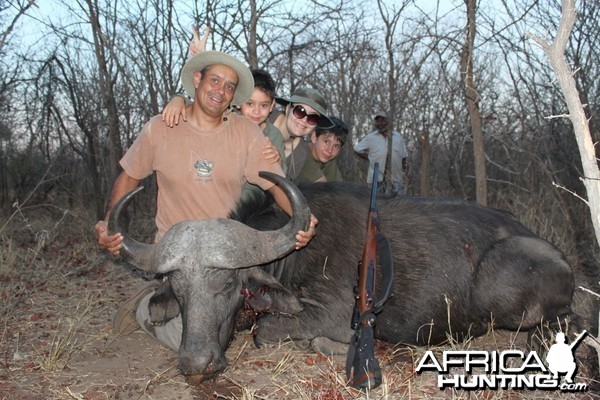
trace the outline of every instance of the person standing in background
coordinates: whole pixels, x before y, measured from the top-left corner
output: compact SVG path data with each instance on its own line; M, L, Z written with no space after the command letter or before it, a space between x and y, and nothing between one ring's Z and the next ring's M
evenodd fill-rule
M384 112L380 111L374 114L374 122L375 130L369 133L353 147L355 152L359 157L369 160L369 167L367 177L367 182L370 186L373 176L373 170L375 163L379 163L380 174L378 175L379 189L380 193L396 196L404 194L408 173L407 155L408 155L404 140L399 132L391 130L388 115Z

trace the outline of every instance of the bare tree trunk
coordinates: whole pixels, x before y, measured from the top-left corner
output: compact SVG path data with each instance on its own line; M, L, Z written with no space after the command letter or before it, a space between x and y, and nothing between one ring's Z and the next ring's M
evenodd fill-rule
M425 129L421 134L419 138L419 144L421 155L421 160L419 176L420 178L419 187L419 191L421 196L428 196L430 193L429 187L431 166L430 165L431 150L430 146L429 137L429 132Z
M6 146L2 136L3 132L0 132L0 206L5 205L8 201L8 190L7 157L7 151L4 149L8 147L8 140L6 140ZM4 126L0 125L0 130L4 130Z
M258 68L257 40L257 33L258 17L257 13L256 0L250 0L250 8L251 10L250 23L248 35L248 59L250 68Z
M562 0L562 15L554 41L549 43L533 34L529 34L542 48L549 59L551 65L557 76L558 82L565 98L569 114L555 117L568 117L572 123L580 154L584 176L580 178L585 186L588 198L586 202L589 207L597 243L600 243L600 176L594 144L591 135L588 122L573 76L565 60L564 54L567 43L576 19L574 0Z
M389 112L390 118L395 117L398 102L396 96L398 86L399 76L396 66L396 58L397 46L395 42L396 32L401 17L404 10L411 2L406 0L388 5L383 0L378 0L377 3L380 15L384 25L385 41L385 46L388 68L387 75L389 95L389 103L388 110L383 110ZM394 127L392 123L390 127L393 131Z
M107 47L104 39L105 35L102 31L95 2L92 0L86 0L89 10L89 17L93 35L95 52L98 64L100 85L100 96L107 111L109 132L108 157L108 168L107 175L109 180L108 184L111 185L117 175L118 163L122 155L122 146L120 134L120 128L118 116L118 110L113 89L114 80L110 73L108 66L108 62L105 51Z
M482 127L482 121L478 104L480 99L474 84L473 69L473 48L476 31L476 24L475 20L476 8L476 0L464 0L467 7L467 37L461 55L460 65L461 67L461 75L464 87L464 94L469 116L470 128L473 139L473 144L476 191L476 201L483 205L487 205L487 178L484 141Z
M399 10L389 13L386 7L381 0L378 0L378 6L380 14L385 26L385 43L387 56L388 68L387 78L389 95L388 96L389 102L388 109L386 111L390 119L388 130L389 135L388 139L386 167L383 172L385 187L390 189L393 187L392 180L392 170L393 166L392 157L393 148L394 144L393 139L393 133L395 129L395 123L397 102L396 95L398 80L396 69L396 64L394 44L394 39L396 28L402 12L406 3L402 3Z

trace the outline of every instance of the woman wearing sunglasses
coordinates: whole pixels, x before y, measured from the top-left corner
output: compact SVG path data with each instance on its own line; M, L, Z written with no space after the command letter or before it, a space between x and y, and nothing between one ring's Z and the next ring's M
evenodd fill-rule
M310 135L317 127L326 129L335 126L327 114L327 103L323 96L316 89L305 87L301 87L296 90L289 99L281 98L276 98L277 103L285 107L284 111L275 117L273 123L280 131L284 139L284 151L285 155L284 164L284 169L289 179L296 181L310 153L310 149L304 138Z

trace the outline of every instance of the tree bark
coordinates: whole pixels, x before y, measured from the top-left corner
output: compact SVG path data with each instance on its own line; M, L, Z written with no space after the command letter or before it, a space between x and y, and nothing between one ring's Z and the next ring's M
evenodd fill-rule
M248 60L250 68L258 69L259 62L258 64L257 41L257 34L258 18L256 0L250 0L250 8L251 10L250 23L248 35Z
M428 196L430 193L429 187L431 166L430 165L431 150L430 146L429 137L429 132L425 129L421 134L419 138L419 142L421 155L421 160L419 176L420 181L419 186L420 196Z
M476 23L475 19L476 7L476 0L465 0L467 11L467 36L462 50L460 63L461 69L461 76L464 88L464 95L468 111L471 134L473 138L473 145L476 192L476 201L483 205L487 205L487 176L485 160L485 148L482 127L482 119L479 110L479 102L480 98L474 84L473 63L473 49L476 32Z
M576 20L576 14L574 0L562 0L562 15L554 41L550 43L532 34L528 34L535 42L539 44L548 58L553 69L556 74L559 85L564 96L569 113L568 115L549 117L568 117L572 123L581 159L584 176L580 178L584 184L587 194L586 202L590 210L594 230L597 242L600 243L600 171L598 166L594 144L591 135L587 118L577 90L575 80L565 60L564 54L566 46Z
M89 17L93 35L95 52L98 64L99 74L100 96L107 112L109 144L108 145L108 169L107 174L109 181L109 187L117 176L118 164L123 152L120 133L120 126L118 116L118 111L113 88L114 80L109 71L108 62L105 51L104 34L101 27L96 6L92 0L86 0L89 10Z

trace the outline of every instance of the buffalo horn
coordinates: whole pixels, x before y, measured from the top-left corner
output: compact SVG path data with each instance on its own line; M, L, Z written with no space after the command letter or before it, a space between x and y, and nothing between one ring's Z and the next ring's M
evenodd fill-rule
M154 253L155 245L148 244L140 242L132 238L122 228L120 219L123 212L128 206L135 194L142 190L144 186L139 186L125 195L114 205L110 214L108 223L109 231L113 234L118 232L122 234L123 238L122 247L119 252L122 258L142 270L149 272L156 272L150 270L152 264L150 261Z
M142 189L142 186L130 192L116 203L110 215L109 222L112 231L121 233L123 237L123 246L120 253L124 259L144 271L165 273L172 269L169 260L175 260L174 254L181 255L189 251L189 246L198 246L204 249L200 259L208 265L218 268L244 268L269 262L286 255L293 250L296 242L295 236L297 231L302 230L306 231L309 227L311 213L305 198L296 186L284 177L261 170L259 176L272 181L280 187L289 199L293 213L286 225L276 231L259 231L233 220L217 219L179 223L166 233L159 246L142 243L135 240L122 230L119 223L120 215L127 206L134 195ZM192 237L192 244L186 242L179 233L187 228L197 230L197 236ZM151 261L158 247L162 248L155 267L161 270L152 270L155 263ZM179 246L183 246L184 251L180 251Z
M306 200L304 196L296 186L286 178L270 172L260 171L259 176L272 181L280 187L289 199L292 209L292 216L285 226L275 231L270 231L264 232L253 230L252 236L240 240L242 235L238 238L240 251L237 252L241 259L235 261L239 267L244 267L266 263L278 258L283 257L294 249L296 241L295 236L299 230L307 231L309 229L311 213Z
M261 171L259 175L276 183L283 191L289 199L292 209L292 216L284 226L276 230L268 231L261 231L250 227L238 221L229 219L215 219L202 221L202 226L181 225L173 227L174 231L189 229L194 231L194 236L189 235L190 238L203 238L201 245L202 250L198 256L205 266L223 269L236 269L250 267L267 263L286 255L294 249L296 241L295 237L297 231L302 230L306 231L310 223L310 210L305 198L298 188L287 179L275 174ZM175 235L168 238L166 234L160 246L169 247L169 255L165 251L164 264L162 260L163 255L161 250L161 259L159 263L164 265L164 273L175 267L170 266L168 260L174 260L173 255L182 254L182 248L186 248L193 244L186 241L178 240L183 236Z

